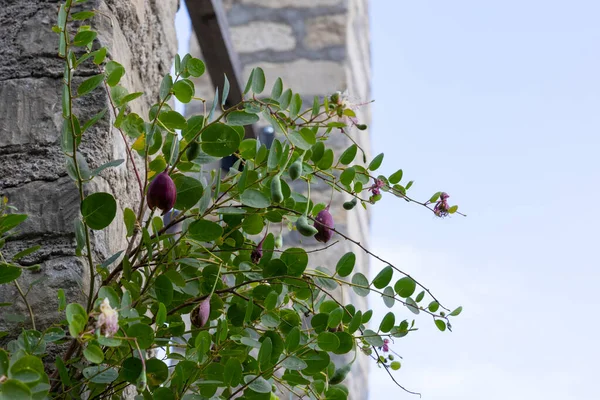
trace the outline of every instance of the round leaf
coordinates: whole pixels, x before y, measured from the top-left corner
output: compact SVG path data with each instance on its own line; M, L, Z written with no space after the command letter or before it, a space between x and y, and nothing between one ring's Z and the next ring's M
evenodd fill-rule
M352 283L357 286L352 286L352 288L356 294L360 296L365 297L369 294L370 291L368 287L369 287L369 283L366 277L361 273L356 273L352 278Z
M117 205L115 199L111 194L102 192L94 193L86 197L81 204L81 213L87 225L92 229L97 230L101 230L107 227L113 220L116 215Z
M269 199L266 195L259 191L254 189L248 189L243 192L240 197L241 203L247 206L255 208L264 208L268 207L271 203Z
M337 349L340 345L340 341L338 337L334 333L328 332L321 332L317 338L317 343L322 350L327 351L333 351Z
M393 271L392 267L388 265L379 272L372 282L375 287L379 289L382 289L388 285L391 280L393 275Z
M192 239L200 241L212 241L220 237L223 233L223 228L218 224L214 222L207 220L201 219L193 222L189 227L189 235Z
M415 292L416 288L416 283L411 277L405 277L398 280L395 285L394 288L396 292L400 297L407 298L411 296Z
M344 277L350 275L352 272L356 261L356 257L354 253L348 252L341 257L336 266L336 271L340 276Z
M202 184L197 180L189 176L178 174L173 178L177 191L177 196L174 208L180 210L190 209L196 205L202 196L204 191Z
M138 344L141 349L147 349L153 344L154 340L154 333L153 329L149 326L145 324L141 323L137 323L130 326L127 330L127 336L131 338L136 338Z
M208 155L216 157L225 157L230 155L236 151L241 143L241 139L237 132L230 126L221 123L217 123L208 126L202 134L202 150Z
M91 344L84 349L83 353L86 359L91 362L96 364L100 364L104 359L104 354L101 348L95 345Z
M167 306L172 302L174 293L173 284L169 278L165 275L161 275L157 277L155 282L154 287L156 294L157 300Z

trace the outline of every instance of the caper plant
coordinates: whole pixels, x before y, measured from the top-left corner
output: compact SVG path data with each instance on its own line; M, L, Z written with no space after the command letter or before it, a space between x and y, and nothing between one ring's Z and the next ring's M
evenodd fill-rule
M437 192L427 201L419 202L406 195L413 181L402 184L402 169L389 176L375 175L383 160L383 153L368 161L365 153L355 142L338 156L326 141L331 135L347 135L367 129L357 118L354 106L342 92L315 99L311 106L303 109L302 98L277 78L269 93L265 93L265 73L258 67L251 72L241 103L225 108L229 90L227 79L203 114L185 117L169 106L173 97L184 103L206 100L195 97L193 79L204 75L204 62L189 55L175 58L174 75L166 74L160 83L159 96L146 117L132 112L128 105L144 93L130 93L120 82L126 71L118 61L108 59L106 47L99 47L94 30L84 21L103 16L93 9L71 12L75 4L86 0L69 0L60 5L57 24L53 29L59 39L59 55L65 63L62 94L62 145L69 173L80 196L80 214L75 221L76 254L84 260L90 276L87 295L81 304L57 291L58 311L62 316L50 327L36 326L35 315L19 282L24 267L18 261L39 248L31 248L0 260L0 285L15 285L30 313L21 335L0 349L0 399L116 399L133 388L145 399L277 399L283 392L310 399L346 399L349 393L344 381L357 357L368 357L393 377L401 363L391 344L417 329L412 313L430 319L440 331L450 331L452 317L458 316L463 308L447 309L423 284L336 228L330 209L339 206L342 212L357 212L355 206L370 207L386 195L426 207L437 218L457 213L457 206L449 206L447 193ZM109 113L126 149L127 163L116 159L92 171L79 147L87 129L101 121ZM112 193L83 190L103 169L132 168L141 200L134 209L120 207ZM326 268L309 268L309 257L317 257L343 240L351 242L355 249L388 264L371 280L355 270L356 254L350 251ZM123 249L106 260L94 260L92 232L113 225L117 210L123 209ZM360 309L333 294L340 286L389 306L405 305L372 322L372 310ZM109 106L84 122L75 114L74 101L97 91L105 91ZM11 208L4 197L0 206L0 249L27 216ZM244 126L257 123L262 117L279 135L268 148L256 138L245 138ZM352 199L341 205L312 202L310 190L317 183ZM298 231L315 250L284 246L279 230ZM208 167L231 155L237 160L227 173ZM96 68L97 74L76 82L76 71L82 66ZM44 358L51 342L62 350L55 359ZM331 357L346 354L348 363L335 366Z

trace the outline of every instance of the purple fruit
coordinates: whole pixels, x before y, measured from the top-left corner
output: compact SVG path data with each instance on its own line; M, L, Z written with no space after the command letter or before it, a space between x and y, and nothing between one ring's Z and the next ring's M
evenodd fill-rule
M264 242L266 238L266 233L263 238L259 243L256 248L252 251L251 256L251 260L254 264L258 264L260 261L263 255L263 242Z
M197 328L201 328L205 326L209 319L210 311L210 298L207 298L201 302L198 306L193 309L190 315L190 321L193 326Z
M315 219L315 223L314 225L318 232L314 236L316 240L323 243L327 243L332 238L334 231L332 230L334 227L334 222L333 217L329 211L329 205L324 210L320 211Z
M165 171L157 175L154 180L150 184L147 193L147 202L150 209L158 208L163 211L163 215L171 209L172 209L175 203L177 195L176 186L165 168Z

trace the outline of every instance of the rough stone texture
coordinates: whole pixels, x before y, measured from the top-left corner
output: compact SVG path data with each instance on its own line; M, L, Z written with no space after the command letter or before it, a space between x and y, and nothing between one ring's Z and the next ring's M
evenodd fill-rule
M347 15L325 15L305 21L306 27L306 35L304 39L304 46L312 50L322 49L329 46L342 45L346 42Z
M242 53L247 53L265 50L285 51L293 49L296 44L295 37L293 36L291 26L284 24L272 22L253 22L247 25L232 27L230 32L235 51Z
M247 79L252 68L258 66L265 70L268 91L277 77L282 77L285 85L302 94L304 104L312 104L313 96L327 96L336 91L348 90L352 102L357 104L368 102L370 95L370 56L367 0L225 0L224 4L232 32L260 35L261 26L268 24L284 24L291 27L296 46L288 50L289 37L275 35L265 40L263 48L251 41L235 43L243 69L243 79ZM360 206L349 212L340 207L344 201L350 200L350 196L335 192L331 210L338 230L368 246L368 234L369 230L368 213ZM342 253L353 250L357 256L356 269L368 276L369 259L359 248L339 237L333 237L339 244L311 258L311 267L322 266L333 270ZM359 357L350 376L346 380L352 399L368 399L367 379L370 361L367 357ZM284 246L293 246L300 243L309 249L316 249L322 246L312 239L303 238L298 232L284 232ZM366 300L349 289L335 293L344 304L351 303L363 309L367 307ZM311 189L311 197L314 202L328 203L331 195L331 188L324 183ZM329 143L338 155L353 143L341 133L333 133ZM370 156L368 132L353 129L350 135ZM201 78L196 91L211 103L214 91L207 78ZM360 121L368 124L370 119L369 105L358 105L355 110ZM192 37L189 51L196 56L201 56L197 41ZM201 112L201 104L191 104L186 110L189 114ZM294 184L297 191L305 189ZM337 358L336 363L348 362Z
M240 2L243 4L247 4L266 7L277 8L311 8L321 6L335 5L340 3L344 0L241 0Z
M73 220L79 215L79 196L75 185L66 173L64 156L60 147L60 136L63 122L60 99L63 62L57 56L58 37L51 30L57 15L57 1L32 0L26 2L15 0L0 0L0 195L7 195L11 204L30 216L17 234L7 244L3 251L6 257L38 243L42 249L20 261L23 266L41 264L39 272L25 271L19 281L24 288L37 281L27 297L37 317L38 328L46 327L58 318L56 292L60 288L65 289L68 301L85 301L89 280L89 267L86 261L74 256ZM95 17L93 24L98 33L98 42L109 47L109 57L123 64L127 73L120 83L131 91L145 91L147 95L132 103L132 110L144 116L156 98L161 77L169 71L176 48L174 17L179 0L95 0L80 7L99 9L109 17ZM119 167L106 170L92 182L84 186L85 193L104 191L114 194L119 201L117 218L106 230L92 232L93 260L98 263L125 247L122 208L135 206L140 197L130 163L126 162ZM111 160L127 158L124 144L118 131L111 129L115 116L109 113L100 122L85 133L80 149L91 169ZM23 328L9 321L11 313L27 317L25 307L12 285L4 285L0 291L0 302L13 302L14 306L2 308L0 315L0 331L10 331L9 339ZM74 105L76 115L83 122L109 104L104 90L98 89L90 95L76 101ZM75 86L88 76L99 72L91 65L79 69L75 78ZM30 326L27 319L22 326Z

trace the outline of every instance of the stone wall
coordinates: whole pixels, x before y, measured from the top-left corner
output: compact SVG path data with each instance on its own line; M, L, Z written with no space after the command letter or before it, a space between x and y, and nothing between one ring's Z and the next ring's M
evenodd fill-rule
M8 256L38 243L42 248L22 261L24 265L41 264L40 272L25 272L19 280L24 288L34 281L38 282L29 293L28 298L37 317L38 330L58 319L56 289L65 289L68 301L84 301L89 283L89 267L84 259L74 256L73 220L79 215L79 198L76 186L67 174L60 139L63 121L60 98L64 62L57 57L58 36L50 30L55 23L59 2L43 0L0 0L0 195L8 196L10 204L31 216L2 251ZM173 18L178 7L178 0L97 0L88 2L85 6L101 10L106 15L96 17L93 22L100 44L109 47L109 57L123 64L127 72L122 83L131 91L145 91L146 95L132 104L132 110L146 115L150 105L156 101L158 88L163 75L170 70L177 43ZM93 232L94 261L101 262L126 246L122 210L138 202L139 194L131 166L124 162L120 167L106 170L83 188L88 193L103 191L113 193L120 203L117 218L106 230ZM115 116L107 114L102 121L85 133L80 150L92 168L114 159L127 159L121 136L112 126ZM0 302L13 302L14 306L1 308L0 317L0 331L9 330L16 334L22 329L9 322L11 315L27 315L25 306L12 285L5 285L0 292ZM82 122L109 105L104 91L98 88L92 95L78 100L75 105L77 115ZM91 67L82 69L74 79L76 83L98 72ZM30 325L27 319L23 326Z
M344 89L358 102L368 101L370 97L370 56L367 0L224 0L230 28L230 35L243 67L244 84L252 68L259 66L265 70L268 89L277 77L283 78L284 86L302 94L304 103L311 105L315 95L322 97ZM340 205L351 198L336 192L333 198L332 211L338 229L364 244L368 244L369 225L367 212L359 206L351 212L345 211ZM339 244L313 258L313 267L319 265L334 269L340 256L351 249L357 254L357 270L368 276L368 259L358 248L340 238ZM368 399L367 379L370 360L363 356L359 356L352 374L345 382L349 387L352 399ZM296 231L284 236L284 244L289 247L302 240L305 247L318 248L316 240L302 238ZM346 304L351 303L365 310L367 301L351 291L345 291L338 296ZM195 81L200 96L211 99L214 91L207 76ZM331 188L323 184L311 193L312 201L329 203ZM333 134L332 144L338 154L351 145L350 140L341 134ZM354 129L351 136L368 152L369 146L368 132ZM370 115L368 106L362 106L357 111L358 119L368 124ZM190 51L193 55L202 58L196 38L192 34ZM187 107L187 114L201 113L200 104ZM345 360L336 360L341 364Z

